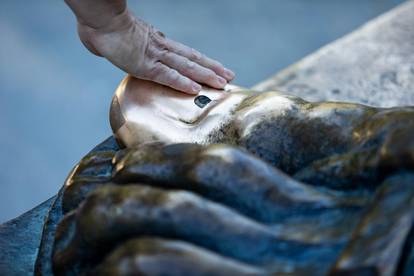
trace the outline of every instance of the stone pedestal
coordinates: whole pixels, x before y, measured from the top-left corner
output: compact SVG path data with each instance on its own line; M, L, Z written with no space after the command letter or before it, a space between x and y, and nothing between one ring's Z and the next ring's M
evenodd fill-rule
M253 89L265 91L272 90L280 90L303 98L309 101L337 101L356 102L371 105L385 107L408 105L414 105L414 0L408 2L369 22L350 34L326 46L268 79L256 85Z
M55 197L52 198L44 202L30 211L20 216L1 225L0 226L0 275L31 275L34 271L34 264L36 260L44 223L46 217L53 202Z

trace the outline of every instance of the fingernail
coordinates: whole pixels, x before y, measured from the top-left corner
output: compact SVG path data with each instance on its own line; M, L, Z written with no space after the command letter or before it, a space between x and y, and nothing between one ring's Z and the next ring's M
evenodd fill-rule
M201 85L197 84L198 83L193 83L192 86L192 91L197 93L197 92L201 91L201 87L202 89Z
M224 87L227 83L227 81L223 78L219 76L217 76L218 81L220 85Z
M235 73L228 69L225 69L224 73L225 77L229 80L231 80L235 77Z

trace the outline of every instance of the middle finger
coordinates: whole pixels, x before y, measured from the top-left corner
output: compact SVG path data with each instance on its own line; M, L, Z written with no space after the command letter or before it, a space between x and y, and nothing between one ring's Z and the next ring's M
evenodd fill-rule
M196 63L184 57L179 55L172 52L167 52L162 56L161 61L168 66L176 70L185 76L197 82L206 84L210 86L215 88L222 89L227 84L226 80L211 70Z

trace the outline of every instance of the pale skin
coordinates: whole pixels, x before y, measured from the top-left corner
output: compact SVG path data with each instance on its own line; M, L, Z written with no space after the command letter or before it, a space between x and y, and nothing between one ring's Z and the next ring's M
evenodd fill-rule
M234 73L218 62L189 47L168 38L160 31L133 15L128 9L126 0L65 0L76 16L78 23L78 32L81 40L88 50L98 56L104 57L112 63L127 73L141 79L150 80L189 94L196 94L201 91L203 84L219 89L223 89L225 85L235 77Z

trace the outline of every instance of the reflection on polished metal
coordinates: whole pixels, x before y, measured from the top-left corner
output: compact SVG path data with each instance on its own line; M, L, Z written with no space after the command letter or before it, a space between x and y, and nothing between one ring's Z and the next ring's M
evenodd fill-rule
M225 91L210 89L204 89L200 94L212 100L201 109L195 102L197 95L187 95L155 83L128 77L122 81L115 94L110 113L111 125L117 140L126 147L133 147L156 141L167 144L188 142L202 144L223 143L244 148L263 160L288 173L294 173L313 161L335 154L340 154L363 147L371 143L378 143L377 139L381 139L381 127L387 128L390 122L395 122L394 129L405 121L410 125L414 108L384 110L358 104L335 102L323 102L311 103L300 98L275 91L260 93L238 87L228 86ZM335 185L335 181L327 185Z
M111 127L118 141L128 147L152 141L175 142L199 142L203 140L210 130L216 126L230 110L246 96L239 87L232 85L227 85L224 90L219 90L205 87L198 95L188 95L162 85L128 76L119 85L112 102L110 116ZM199 102L202 95L202 99L205 102Z
M278 92L255 93L238 87L227 91L204 90L201 96L188 96L162 86L128 77L120 84L111 109L111 124L118 138L130 148L121 149L110 141L101 145L81 160L67 179L58 201L59 220L49 216L47 224L58 228L46 228L36 268L40 275L50 275L52 270L57 275L89 274L96 275L130 274L159 275L315 275L399 275L413 265L414 188L414 107L382 109L355 104L324 102L313 103ZM176 143L186 141L204 144Z

